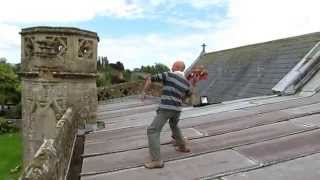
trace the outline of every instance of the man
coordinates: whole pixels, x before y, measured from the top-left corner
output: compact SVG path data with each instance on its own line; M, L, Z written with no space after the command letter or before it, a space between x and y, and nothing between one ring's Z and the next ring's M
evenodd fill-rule
M174 140L176 146L176 151L183 152L190 152L190 149L186 147L186 143L184 139L178 126L179 117L180 117L182 101L188 96L191 96L191 89L190 85L188 81L184 76L185 64L181 61L176 61L172 67L172 72L167 72L151 76L146 77L143 92L143 99L146 90L148 89L152 82L162 82L163 84L162 94L161 98L161 102L157 111L157 114L150 126L147 129L148 140L149 146L150 159L144 163L145 167L150 169L157 168L162 168L164 164L160 156L160 134L161 130L167 121L169 120L169 124L172 131L172 137Z

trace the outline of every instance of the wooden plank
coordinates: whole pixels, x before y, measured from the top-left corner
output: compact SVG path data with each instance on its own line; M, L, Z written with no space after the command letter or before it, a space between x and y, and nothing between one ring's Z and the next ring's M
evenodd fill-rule
M251 168L258 165L256 163L231 150L226 150L228 151L224 151L206 154L190 158L177 161L168 162L163 169L148 170L143 167L136 168L109 173L89 176L85 176L81 177L81 180L124 180L124 179L139 180L144 179L149 180L170 180L168 179L180 180L193 179L208 175L223 173L223 172L247 168ZM104 162L97 162L96 165L104 165ZM143 159L140 160L143 161Z
M278 164L247 172L240 173L222 178L224 180L257 180L261 179L266 180L318 180L320 176L320 170L319 172L320 162L320 153L313 155Z
M296 126L288 122L279 123L270 125L253 128L217 136L214 136L197 139L192 140L189 142L193 153L179 153L175 151L172 145L165 145L161 146L161 152L163 159L167 161L170 160L186 158L195 155L234 147L246 144L255 143L267 140L285 136L295 133L312 129L313 128L308 127L304 127ZM132 167L141 166L144 159L148 157L148 148L134 150L91 157L85 158L83 161L82 173L95 172L107 172L112 171L118 169L123 169ZM101 162L99 166L95 166L97 162Z
M260 143L247 146L236 148L235 149L246 156L257 161L259 161L264 164L270 164L290 159L295 158L309 154L320 152L320 145L319 141L320 137L320 130L316 130L307 132L294 135L277 139L270 141Z
M146 133L146 129L144 133L134 136L131 135L127 136L123 136L119 138L105 139L100 139L100 141L95 140L95 141L86 141L85 143L83 156L88 156L98 154L103 154L112 153L131 150L136 149L147 147L148 145ZM195 138L200 137L203 135L195 129L193 128L188 128L182 130L183 135L187 138ZM161 134L161 144L168 144L171 140L171 131L166 131Z

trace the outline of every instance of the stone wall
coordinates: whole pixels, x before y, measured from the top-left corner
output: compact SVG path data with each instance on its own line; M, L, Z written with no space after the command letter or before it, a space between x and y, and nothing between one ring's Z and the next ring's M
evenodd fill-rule
M141 94L143 87L144 81L138 81L136 82L131 82L114 85L111 86L98 88L98 97L99 101L122 97ZM155 96L161 96L161 91L162 85L158 83L152 83L151 87L150 88L147 93L148 95Z
M75 137L77 130L77 125L75 120L74 122L74 113L71 108L68 108L64 115L62 117L57 123L55 129L56 133L55 137L48 139L44 139L44 141L40 147L37 151L34 157L30 162L25 168L20 178L22 180L50 180L65 179L67 173L69 168L69 164L71 159L73 146L74 146Z

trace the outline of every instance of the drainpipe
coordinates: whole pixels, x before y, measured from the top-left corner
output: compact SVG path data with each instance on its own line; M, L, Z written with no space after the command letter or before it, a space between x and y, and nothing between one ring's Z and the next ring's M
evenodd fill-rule
M311 75L305 76L309 73L315 73L316 71L311 70L316 67L317 68L318 68L317 64L320 56L320 42L318 42L307 54L293 69L272 88L272 90L275 94L286 95L294 94L298 88L304 84L298 82L303 81L301 80L305 81L309 80L303 79L306 77L311 78L313 74Z

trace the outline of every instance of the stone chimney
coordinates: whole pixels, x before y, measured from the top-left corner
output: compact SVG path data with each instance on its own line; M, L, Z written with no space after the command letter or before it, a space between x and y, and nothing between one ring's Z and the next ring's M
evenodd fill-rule
M78 128L83 129L94 129L96 125L97 94L96 85L96 75L97 67L96 63L97 55L97 44L99 40L96 33L75 28L59 27L34 27L21 30L21 60L22 68L21 72L22 78L22 122L24 146L24 159L26 164L32 158L42 143L44 139L51 139L56 137L56 124L65 112L68 107L72 107L74 114L73 120L77 122Z

